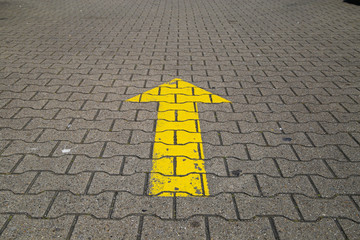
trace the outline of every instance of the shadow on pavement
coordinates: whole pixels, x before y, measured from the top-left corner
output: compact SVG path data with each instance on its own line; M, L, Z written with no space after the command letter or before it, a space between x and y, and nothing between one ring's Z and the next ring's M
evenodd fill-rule
M360 0L344 0L345 4L346 3L352 4L360 6Z

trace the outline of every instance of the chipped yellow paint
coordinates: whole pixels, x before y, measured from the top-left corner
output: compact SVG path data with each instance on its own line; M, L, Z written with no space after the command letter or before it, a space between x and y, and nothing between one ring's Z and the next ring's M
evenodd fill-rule
M205 168L203 147L201 133L197 103L224 103L230 101L195 86L180 79L173 79L173 80L127 100L131 102L159 102L155 139L153 150L153 155L152 170L150 175L149 194L167 197L178 196L208 196L209 192Z

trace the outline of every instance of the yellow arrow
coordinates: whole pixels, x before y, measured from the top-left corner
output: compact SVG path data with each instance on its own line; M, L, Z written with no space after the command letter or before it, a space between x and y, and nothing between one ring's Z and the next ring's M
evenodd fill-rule
M209 192L204 163L204 157L197 103L223 103L229 101L184 81L180 79L174 79L169 82L159 86L127 100L131 102L159 102L158 115L153 153L153 161L149 187L149 194L167 197L178 196L208 196Z

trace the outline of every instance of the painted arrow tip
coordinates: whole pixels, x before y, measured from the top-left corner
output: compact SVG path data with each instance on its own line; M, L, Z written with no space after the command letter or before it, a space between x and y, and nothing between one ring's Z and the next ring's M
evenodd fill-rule
M159 86L131 98L126 101L131 102L157 102L180 103L192 102L209 103L230 103L230 101L224 98L214 94L210 92L200 88L179 78L176 78L172 80Z

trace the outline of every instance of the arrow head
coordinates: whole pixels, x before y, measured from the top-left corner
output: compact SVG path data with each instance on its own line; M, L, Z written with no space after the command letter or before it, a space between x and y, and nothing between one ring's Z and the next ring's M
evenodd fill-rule
M217 95L215 95L192 84L184 81L180 79L176 78L166 83L145 92L127 100L127 101L132 102L157 102L180 103L190 102L213 103L229 103L230 101Z

